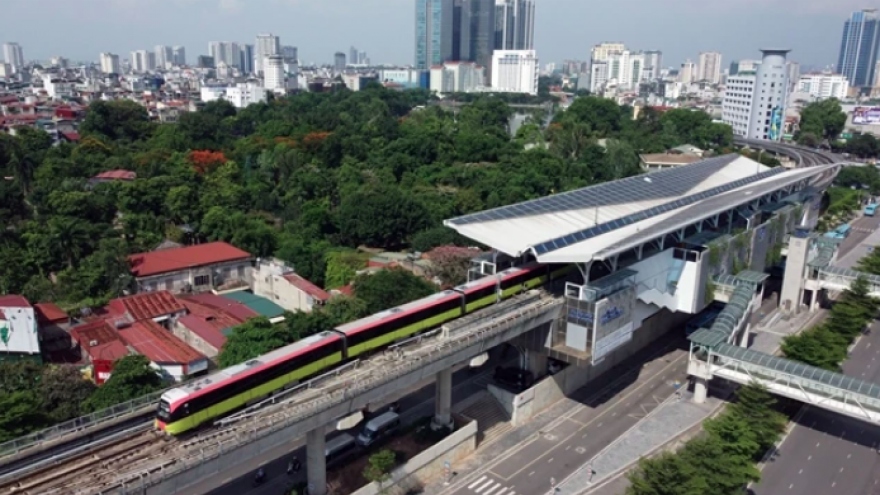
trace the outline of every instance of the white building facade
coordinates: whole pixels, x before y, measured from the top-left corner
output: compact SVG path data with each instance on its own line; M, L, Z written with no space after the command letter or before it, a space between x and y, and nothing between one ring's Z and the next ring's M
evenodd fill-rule
M105 53L100 53L100 63L101 69L104 74L121 74L121 69L119 57L118 55L111 53Z
M722 54L715 52L701 52L699 58L698 81L705 81L714 84L719 84L721 81L721 74Z
M9 64L12 68L13 72L17 72L25 65L22 47L17 43L11 42L3 44L3 52L5 63Z
M524 93L537 95L538 89L538 59L534 50L495 50L492 57L491 86L493 91Z
M788 71L786 64L786 56L789 50L766 49L762 50L764 57L754 73L740 71L737 75L728 77L722 104L722 121L732 126L735 135L751 139L778 141L782 138L785 113L789 92Z
M272 56L281 55L280 37L270 34L259 34L256 39L254 59L254 69L257 74L263 73L266 62L265 58Z
M485 74L485 68L472 62L448 62L444 64L432 67L430 71L430 87L431 91L441 94L453 92L473 92L484 88Z
M279 55L265 57L263 68L263 72L264 88L269 91L278 92L286 92L287 88L287 80L285 71L284 58Z
M849 83L846 77L840 74L835 74L828 72L817 74L806 74L801 76L798 82L796 91L800 93L807 93L811 98L822 99L832 98L845 99L849 91Z

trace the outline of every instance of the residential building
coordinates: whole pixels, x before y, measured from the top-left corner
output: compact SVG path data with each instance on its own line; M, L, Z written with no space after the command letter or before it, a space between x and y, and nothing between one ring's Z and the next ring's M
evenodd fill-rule
M145 50L139 50L131 53L131 70L136 73L141 73L156 71L156 54L153 52Z
M628 50L622 51L609 54L606 60L607 66L607 84L614 84L619 88L628 90L636 88L643 78L643 70L645 63L643 52L632 52Z
M415 27L416 34L415 45L415 68L425 70L453 59L453 39L455 35L455 13L454 0L416 0L415 14L416 18Z
M256 43L254 49L254 67L257 74L263 73L266 62L265 60L267 57L281 55L281 51L280 38L270 33L268 34L261 34L256 37Z
M138 353L150 360L152 366L156 368L166 376L176 381L180 381L188 377L208 371L208 361L207 357L193 349L160 325L150 320L143 320L132 324L119 330L120 338Z
M728 77L722 104L722 121L732 126L734 135L751 139L780 140L782 136L786 104L788 99L789 85L787 80L786 55L790 50L764 49L762 60L755 72L744 72L740 70L737 75Z
M522 93L537 95L538 89L538 59L534 50L495 50L493 54L491 74L491 88L495 91Z
M880 50L880 19L876 9L865 9L852 13L849 19L845 21L837 66L837 72L845 76L849 82L850 86L861 88L870 87L874 79L874 72Z
M138 293L165 290L175 293L184 293L208 291L221 286L249 285L252 255L224 242L212 242L204 244L137 254L129 256L131 272L135 278Z
M841 100L847 97L849 90L849 83L846 77L840 74L834 74L830 72L807 74L801 76L797 83L796 91L800 93L806 93L811 97L817 99L837 98Z
M760 64L760 61L754 60L741 60L732 62L730 66L728 75L731 76L739 74L741 72L755 72Z
M3 44L3 49L4 61L11 66L13 72L18 72L24 67L25 63L22 47L17 42L8 42Z
M173 334L189 346L211 359L217 357L226 341L228 333L235 327L245 322L248 318L240 318L220 309L197 303L191 299L183 300L189 314L178 318L171 330ZM253 317L258 316L254 312Z
M797 84L801 77L801 73L800 64L796 62L787 62L788 80L792 86L788 91L794 91Z
M87 361L91 366L92 379L96 384L101 385L109 379L112 373L113 365L116 361L132 353L128 348L111 322L102 319L98 319L72 328L70 332L71 337L80 353L81 358Z
M59 56L55 56L50 59L50 66L56 68L65 69L69 69L69 59Z
M0 361L25 359L41 361L40 337L34 309L27 299L19 295L2 295L0 299Z
M591 61L607 61L612 54L620 53L626 50L624 43L612 42L603 42L593 47L591 51Z
M359 52L356 47L352 46L349 50L349 63L352 65L356 65L360 64Z
M172 64L177 67L186 66L186 58L185 47L181 46L174 46L172 50Z
M289 63L294 63L298 62L298 51L297 47L293 46L281 46L281 54L285 61Z
M341 75L343 83L350 91L359 91L371 83L378 82L377 76L358 73L349 73Z
M679 81L685 84L689 84L695 82L698 76L697 71L697 67L695 63L688 59L681 66L679 73Z
M604 60L595 60L591 62L589 77L589 91L594 94L602 93L608 82L608 62Z
M334 55L334 64L333 66L334 74L340 74L344 72L347 64L346 57L345 53L341 52L336 52Z
M46 91L49 98L54 100L67 99L72 99L75 95L75 86L74 82L59 78L52 74L45 74L43 77L43 89Z
M119 56L115 54L106 52L100 54L100 61L101 71L105 74L121 74L121 69Z
M472 62L448 62L431 68L430 75L430 89L435 92L441 94L452 92L473 92L485 87L485 69L482 67Z
M267 91L280 92L286 92L287 88L287 80L285 71L283 58L279 55L266 57L263 73L264 87Z
M272 258L259 260L254 268L253 277L253 294L269 299L288 311L298 311L309 312L316 307L324 305L330 298L330 294L294 272L292 268L280 260Z
M156 45L154 50L156 61L156 67L163 70L170 69L173 65L174 52L172 47L163 45Z
M534 42L535 0L495 0L495 35L494 50L534 50Z
M658 50L651 50L643 52L644 62L643 76L642 80L647 81L654 81L661 78L661 74L660 73L662 69L662 52Z
M215 60L213 56L200 55L197 59L197 67L203 69L211 69L215 68Z
M225 99L237 108L244 108L252 104L267 102L267 92L265 88L256 81L250 81L245 83L239 83L234 86L226 88L225 95Z
M239 44L235 42L215 42L209 42L209 54L214 60L215 66L222 62L231 68L240 68L241 60L241 49Z
M715 52L700 52L698 61L699 63L698 74L695 80L708 82L712 84L719 84L721 81L721 72L722 54Z

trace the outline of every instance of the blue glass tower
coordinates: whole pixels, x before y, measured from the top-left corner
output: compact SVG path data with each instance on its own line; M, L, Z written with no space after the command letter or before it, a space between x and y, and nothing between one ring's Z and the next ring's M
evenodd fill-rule
M875 9L867 9L852 13L852 17L845 22L837 67L837 71L847 78L851 86L864 88L873 86L875 67L880 49L880 20Z
M420 69L430 69L431 66L440 64L447 60L452 59L454 14L453 0L416 0L415 45L415 68Z

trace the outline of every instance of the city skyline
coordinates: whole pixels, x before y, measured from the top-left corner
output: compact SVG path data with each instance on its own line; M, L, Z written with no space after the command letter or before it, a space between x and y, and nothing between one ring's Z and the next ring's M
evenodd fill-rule
M101 52L125 54L157 45L183 45L192 60L206 52L207 42L218 39L252 43L258 33L272 32L286 44L299 47L302 62L332 63L334 53L353 45L371 54L374 64L412 64L415 56L413 43L400 43L400 36L387 36L387 31L374 26L398 26L394 30L412 40L415 4L414 0L362 0L354 4L338 0L310 4L291 0L252 0L247 9L240 0L157 0L175 9L172 16L167 9L144 9L139 0L92 0L103 13L98 17L72 2L45 0L49 8L34 9L27 0L7 0L0 26L6 40L20 43L28 60L46 60L59 54L75 61L97 61ZM794 13L781 2L749 2L735 6L714 2L683 1L676 10L644 0L622 0L596 10L577 0L544 0L537 3L535 19L535 48L543 61L561 61L565 59L588 59L590 47L603 41L621 41L633 47L662 49L667 66L675 66L703 50L719 51L727 61L750 57L761 46L784 46L792 49L792 59L812 67L835 66L843 21L863 6L852 0L833 3L814 1ZM99 36L81 37L81 32L99 33ZM32 30L33 25L41 25L44 29ZM633 9L645 15L632 16Z

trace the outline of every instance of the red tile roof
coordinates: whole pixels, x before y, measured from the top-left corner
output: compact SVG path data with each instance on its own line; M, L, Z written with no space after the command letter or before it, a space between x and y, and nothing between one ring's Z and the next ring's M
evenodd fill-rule
M200 337L210 345L218 350L222 348L227 339L222 330L238 324L224 325L221 321L230 321L221 317L211 316L207 316L191 314L180 318L177 323Z
M134 323L131 327L121 329L119 333L123 340L130 346L146 357L152 362L158 364L180 364L184 365L207 359L203 355L187 345L170 332L151 320Z
M113 180L134 180L137 176L136 172L124 170L112 170L108 171L102 172L93 177L94 179Z
M109 312L114 315L120 315L127 314L131 315L133 321L148 320L158 317L185 311L185 305L175 297L169 291L159 291L139 294L122 298L113 299L109 302L108 307Z
M28 300L24 297L20 295L4 295L0 297L0 307L32 307Z
M78 142L80 141L80 137L79 133L75 132L61 132L62 135L68 140L74 142Z
M289 274L283 275L283 278L302 291L316 299L322 301L326 301L330 299L330 294L306 279L295 273L291 273Z
M251 259L250 254L224 242L212 242L204 244L137 254L129 256L129 261L133 276L138 277L144 277L183 270L185 269L232 261Z
M40 323L61 323L69 321L68 314L55 304L53 303L49 302L47 303L38 303L34 305L35 311L37 318Z
M73 328L70 333L72 338L79 344L85 353L89 355L91 359L115 360L120 358L127 354L128 352L117 330L108 322L104 320L100 320L80 325ZM108 345L117 342L119 345Z
M204 293L186 297L181 299L187 306L190 311L195 313L190 305L191 302L213 310L219 310L242 322L260 316L259 314L244 304L243 303L210 293ZM203 310L201 314L205 314Z

